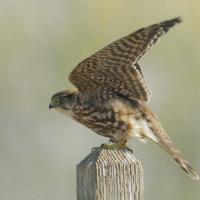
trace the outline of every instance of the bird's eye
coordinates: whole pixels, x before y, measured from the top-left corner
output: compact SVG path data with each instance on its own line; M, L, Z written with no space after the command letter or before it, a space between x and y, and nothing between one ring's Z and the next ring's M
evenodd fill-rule
M64 96L54 96L52 99L52 103L56 105L59 105L65 103L66 99L66 97Z
M59 103L64 103L65 102L65 98L63 96L59 96L61 97L56 98L56 102Z
M62 104L65 100L65 98L64 97L60 97L60 99L59 99Z
M53 99L54 104L59 104L64 102L64 99L59 97Z

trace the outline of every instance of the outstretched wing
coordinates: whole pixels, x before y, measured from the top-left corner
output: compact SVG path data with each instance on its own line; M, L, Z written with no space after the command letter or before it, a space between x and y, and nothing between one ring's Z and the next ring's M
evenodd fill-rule
M156 41L172 27L181 21L180 17L175 19L169 20L143 28L110 44L93 55L89 57L80 63L78 65L70 74L70 80L80 91L84 91L94 89L98 89L111 90L121 94L125 96L130 99L142 101L148 101L150 97L149 91L147 87L143 78L142 71L138 63L138 61L152 46Z

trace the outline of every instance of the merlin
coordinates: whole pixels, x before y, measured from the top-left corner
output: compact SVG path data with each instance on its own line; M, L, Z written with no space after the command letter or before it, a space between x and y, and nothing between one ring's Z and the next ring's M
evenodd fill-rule
M148 105L150 98L150 92L144 80L142 69L138 62L143 55L157 42L159 38L170 30L174 26L182 21L180 17L165 21L138 30L108 45L91 56L80 62L70 74L69 79L74 86L78 89L61 91L53 95L49 107L54 109L70 117L89 128L98 134L109 138L113 144L103 144L101 148L126 148L127 141L131 138L137 138L141 140L150 139L161 146L165 151L169 153L185 172L189 174L194 180L198 180L199 176L192 168L188 162L183 158L179 150L178 150L161 125L158 118L154 112L152 112Z

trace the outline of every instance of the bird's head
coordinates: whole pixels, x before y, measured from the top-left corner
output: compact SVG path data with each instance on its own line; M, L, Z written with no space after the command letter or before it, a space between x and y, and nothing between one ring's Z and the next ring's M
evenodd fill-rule
M69 111L71 110L73 106L76 101L78 94L78 92L74 90L64 90L66 91L62 91L55 94L51 97L51 101L49 105L49 109L55 109L59 111Z

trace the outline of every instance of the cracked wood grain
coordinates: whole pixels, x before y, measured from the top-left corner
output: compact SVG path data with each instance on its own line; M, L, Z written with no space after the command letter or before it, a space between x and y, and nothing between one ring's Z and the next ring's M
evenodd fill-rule
M143 200L144 187L143 184L143 171L141 163L134 156L131 152L126 150L110 149L102 149L98 148L93 151L83 160L77 165L77 200Z

